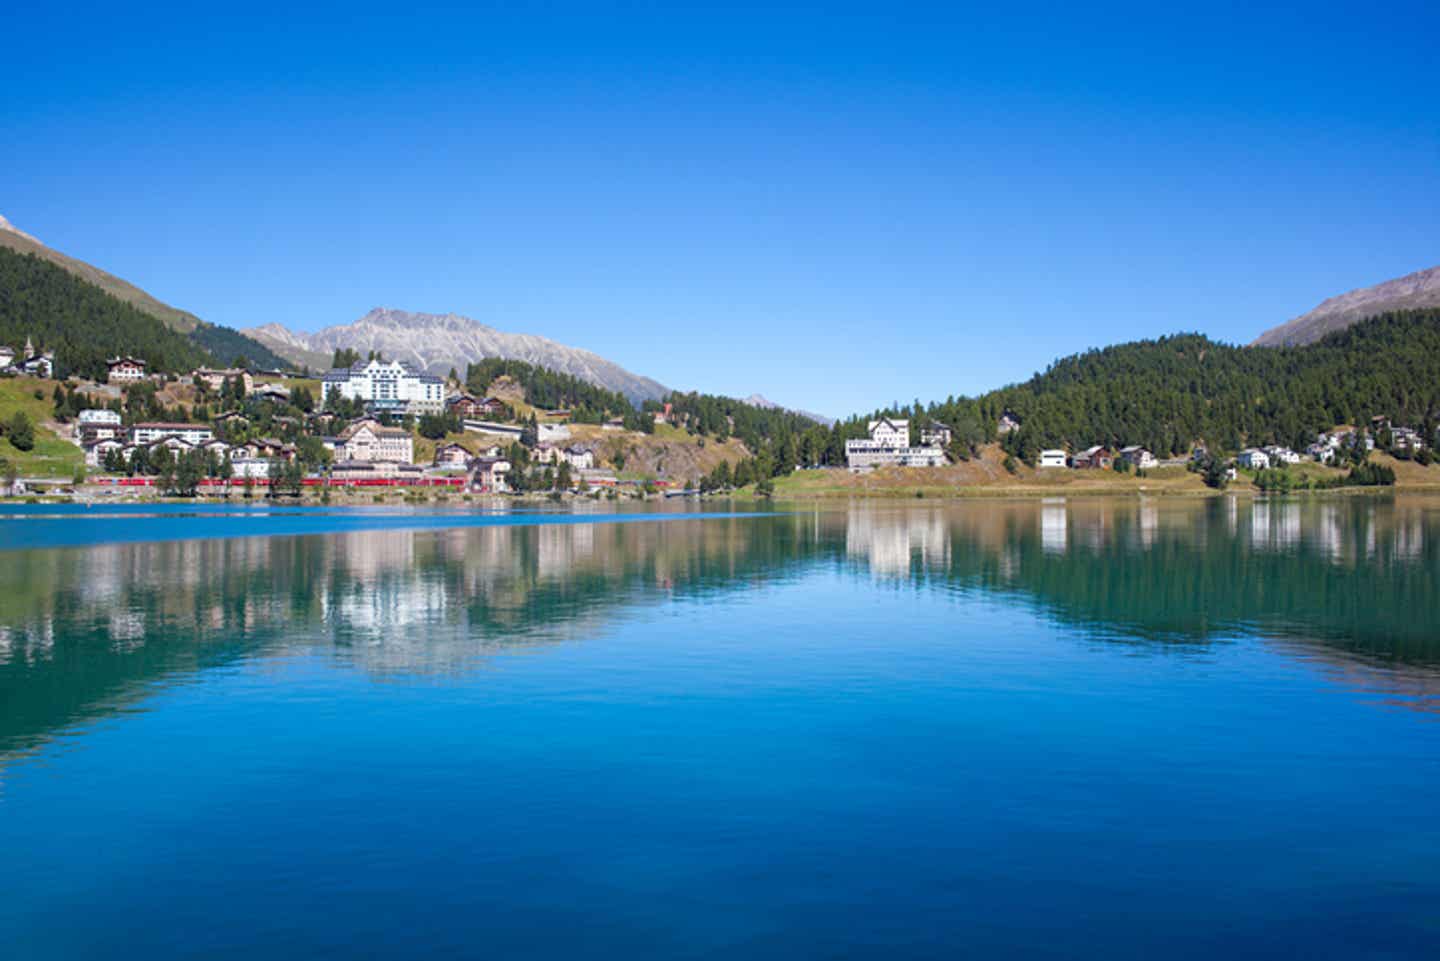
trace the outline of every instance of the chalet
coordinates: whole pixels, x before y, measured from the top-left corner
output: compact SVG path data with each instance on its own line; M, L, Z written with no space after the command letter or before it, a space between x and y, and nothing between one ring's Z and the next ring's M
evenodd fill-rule
M1237 459L1240 467L1257 470L1267 469L1271 466L1269 457L1264 450L1253 448L1248 448L1241 451Z
M566 448L564 452L564 459L574 470L581 471L593 469L595 465L595 456L594 451L576 444Z
M202 384L210 390L218 392L223 389L227 381L232 382L238 379L246 394L250 393L254 386L253 378L249 371L242 368L228 368L224 369L204 368L199 368L192 372L192 379L197 384Z
M1338 446L1333 446L1327 443L1317 441L1306 448L1306 453L1311 459L1323 463L1333 463L1336 458Z
M1037 467L1044 468L1063 468L1067 466L1067 456L1065 451L1061 449L1047 449L1041 451L1037 463Z
M433 459L433 465L438 468L466 468L471 458L471 454L464 446L457 443L451 443L438 446Z
M86 466L92 468L101 468L112 451L123 450L126 445L116 437L106 437L87 444L82 444Z
M218 425L242 425L250 423L248 419L244 414L237 411L229 411L214 417L212 422Z
M920 429L920 442L922 446L945 448L949 447L953 436L952 427L937 421L932 421Z
M575 470L586 470L595 467L595 457L593 451L578 444L562 447L550 444L539 444L534 448L533 461L542 464L567 464Z
M283 442L279 439L266 437L254 440L243 445L244 456L255 458L283 459L287 461L295 459L298 455L298 448L293 444Z
M478 419L495 415L499 410L492 410L487 405L487 401L480 400L469 394L462 393L449 397L446 402L446 412L461 419Z
M46 351L27 358L20 366L22 371L28 375L39 378L49 379L54 377L54 351Z
M1412 428L1404 427L1392 428L1391 435L1391 447L1396 453L1414 454L1425 448L1425 442L1420 432Z
M172 434L160 438L147 444L136 444L135 446L145 446L152 457L162 448L167 450L174 455L186 454L196 449L196 445L176 435Z
M146 375L146 362L141 359L129 356L120 356L107 360L107 382L121 384L138 382L144 379Z
M16 357L16 352L14 348L8 346L0 345L0 370L7 369L13 366L14 361Z
M470 488L474 491L488 493L501 493L509 490L508 475L511 469L511 463L504 458L480 457L473 460L471 464Z
M1006 412L1001 415L997 425L997 432L1002 435L1012 432L1020 427L1020 422L1011 412Z
M1131 445L1121 449L1119 456L1133 467L1141 469L1148 469L1156 466L1157 461L1153 453L1138 445Z
M291 397L290 389L281 384L265 383L257 386L249 395L259 399L280 403L288 403Z
M1113 466L1114 456L1113 452L1103 445L1095 445L1075 455L1071 461L1071 466L1077 469L1108 469Z
M1273 466L1298 464L1303 460L1302 456L1288 447L1276 445L1272 445L1262 448Z
M209 425L184 423L148 422L134 425L130 432L131 442L142 446L167 437L177 437L192 447L203 444L213 439L213 432Z
M656 425L664 424L670 422L672 411L672 404L667 402L663 405L662 409L654 412L653 420Z
M616 417L605 420L602 425L602 430L609 431L619 431L625 429L625 423L623 418Z

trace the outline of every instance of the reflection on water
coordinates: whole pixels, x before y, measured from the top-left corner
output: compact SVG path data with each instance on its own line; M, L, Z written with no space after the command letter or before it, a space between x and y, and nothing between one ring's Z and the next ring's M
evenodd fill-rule
M255 656L323 650L361 670L379 675L438 674L468 670L500 649L580 638L630 609L671 598L740 591L823 567L926 590L967 592L1038 611L1069 630L1112 643L1197 646L1253 635L1344 675L1345 684L1392 692L1411 706L1433 707L1440 653L1440 540L1428 535L1440 521L1440 504L1424 499L1262 500L1223 498L1204 502L1100 501L993 502L935 507L856 506L847 510L635 524L579 524L364 531L332 535L130 543L7 552L0 576L0 751L24 749L56 731L139 698L157 680Z

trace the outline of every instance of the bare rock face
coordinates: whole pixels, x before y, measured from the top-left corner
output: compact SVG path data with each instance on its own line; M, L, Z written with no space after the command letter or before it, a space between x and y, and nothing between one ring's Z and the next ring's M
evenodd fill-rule
M0 215L0 231L4 231L13 234L37 244L43 243L39 239L14 227L3 215Z
M322 356L328 360L336 349L353 349L366 356L372 350L433 374L444 375L453 367L463 373L467 364L486 358L517 360L575 376L592 384L622 394L634 401L662 398L670 389L654 380L633 373L594 353L534 335L503 332L458 314L425 314L377 307L353 323L329 327L310 335L292 331L276 323L249 329L245 333L297 363L311 363Z
M1312 311L1263 333L1253 343L1257 346L1297 346L1311 343L1334 331L1343 329L1363 319L1390 311L1436 307L1440 305L1440 265L1372 286L1355 290L1326 300Z

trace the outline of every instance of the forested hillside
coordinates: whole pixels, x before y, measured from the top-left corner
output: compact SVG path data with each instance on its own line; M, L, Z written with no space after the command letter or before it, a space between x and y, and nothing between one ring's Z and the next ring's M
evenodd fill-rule
M129 353L146 359L152 370L180 372L215 362L205 350L158 319L80 279L65 270L34 255L0 248L0 343L20 347L29 336L38 348L55 350L57 373L105 379L107 357Z
M487 358L467 366L466 381L467 389L482 396L495 379L505 375L522 386L526 403L542 409L569 409L572 413L572 419L580 423L599 423L609 416L634 416L636 411L624 395L604 389L572 375L533 365L522 361L497 358Z
M200 321L188 334L189 339L213 356L223 366L236 366L238 361L244 361L237 365L275 370L287 370L296 366L258 341L230 328L215 325Z
M1240 347L1219 343L1197 334L1183 334L1096 349L1061 359L1028 381L982 395L886 413L915 417L931 417L959 427L959 435L977 441L995 439L997 421L1007 410L1021 422L1021 428L1003 438L1006 448L1026 461L1046 447L1083 448L1093 444L1142 445L1163 456L1186 453L1195 441L1230 450L1276 442L1299 449L1314 440L1315 433L1340 424L1359 424L1380 413L1400 424L1433 430L1440 407L1440 309L1383 313L1304 347ZM844 434L857 435L865 418L855 418L839 427Z

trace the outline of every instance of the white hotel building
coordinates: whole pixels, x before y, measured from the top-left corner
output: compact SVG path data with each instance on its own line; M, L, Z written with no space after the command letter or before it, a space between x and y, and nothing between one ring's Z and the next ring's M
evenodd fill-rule
M371 360L346 368L333 369L325 374L322 381L322 405L334 395L363 402L372 413L417 414L443 414L445 403L443 380L439 377L415 372L400 362Z
M938 446L909 446L909 420L882 418L868 423L869 439L847 439L846 446L847 466L853 472L860 472L883 466L935 467L945 464L944 449Z

